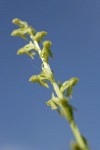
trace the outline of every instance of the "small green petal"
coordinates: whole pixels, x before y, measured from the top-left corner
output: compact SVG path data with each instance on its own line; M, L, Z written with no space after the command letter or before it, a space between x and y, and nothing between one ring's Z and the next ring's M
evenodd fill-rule
M21 20L17 18L16 18L12 20L12 24L13 23L19 26L20 27L27 27L28 26L27 22Z
M48 54L48 57L49 55L52 59L53 57L53 55L50 49L50 48L52 44L52 42L47 40L48 41L44 41L43 44L42 42L43 48Z
M58 108L56 104L52 101L52 99L48 101L47 100L46 104L51 107L52 110L54 110Z
M27 40L27 37L25 36L26 32L24 29L18 29L14 30L11 34L11 36L19 36L26 40Z
M71 86L75 86L79 80L78 78L71 78L69 81Z
M29 80L31 82L37 82L41 85L46 87L47 89L49 87L47 83L40 78L39 75L34 75L30 77Z
M17 51L17 55L20 55L25 54L25 49L22 48Z
M48 84L44 81L42 80L41 79L39 83L41 83L39 84L47 88L49 88Z
M72 88L73 87L70 87L67 89L66 96L71 96L73 91Z
M32 50L36 50L37 51L36 47L35 46L31 41L30 43L19 49L17 52L18 55L25 54L26 54L32 58L33 59L35 55L35 52L32 52Z
M39 79L37 75L33 75L35 76L31 76L29 79L30 82L39 82Z
M52 44L52 42L48 40L45 41L41 44L46 48L50 48L50 47Z
M30 26L27 28L27 34L32 35L34 35L36 31L35 30L35 29Z
M43 31L39 32L38 31L34 37L34 40L38 41L36 42L41 42L43 38L47 35L47 32Z
M71 92L71 87L75 86L79 80L78 78L72 78L69 80L64 82L60 88L60 91L63 93L66 89L70 88L68 93Z
M31 51L25 53L27 54L27 55L33 59L34 59L34 57L36 53Z

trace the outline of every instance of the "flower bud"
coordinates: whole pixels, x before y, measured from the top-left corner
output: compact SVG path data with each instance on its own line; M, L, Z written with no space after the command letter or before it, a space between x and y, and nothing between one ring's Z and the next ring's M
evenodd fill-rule
M36 42L41 42L45 35L46 37L47 33L48 32L42 31L41 32L37 32L35 36L34 35L34 40L38 41Z
M52 42L48 40L49 41L45 41L42 43L45 48L50 48L50 47L52 44Z

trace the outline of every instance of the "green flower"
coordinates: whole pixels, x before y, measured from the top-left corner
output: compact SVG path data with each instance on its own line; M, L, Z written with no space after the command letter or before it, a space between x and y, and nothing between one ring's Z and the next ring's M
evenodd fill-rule
M43 31L39 32L37 32L34 37L34 40L38 41L36 42L41 42L43 38L47 35L47 32Z
M31 51L34 50L38 51L34 44L31 42L30 43L19 49L17 52L18 55L26 54L32 58L33 59L35 55L35 54L36 53Z
M38 82L41 86L45 86L47 89L49 87L47 83L42 79L38 76L40 75L34 75L30 77L29 80L31 82Z

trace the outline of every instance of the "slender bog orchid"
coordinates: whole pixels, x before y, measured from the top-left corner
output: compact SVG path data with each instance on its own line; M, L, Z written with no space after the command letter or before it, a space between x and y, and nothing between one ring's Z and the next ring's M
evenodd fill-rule
M76 124L74 117L74 110L70 103L70 100L73 92L73 88L77 83L79 80L78 78L74 77L68 80L63 83L59 82L56 82L54 75L54 73L51 69L49 63L49 59L50 57L53 58L53 55L50 49L51 49L52 42L48 40L43 41L43 39L47 34L48 33L44 31L36 32L36 30L27 24L28 23L17 18L16 18L11 21L15 24L19 26L19 28L14 30L11 34L13 36L19 36L24 39L27 40L30 38L30 40L28 44L18 50L17 53L19 55L25 54L29 56L30 58L34 59L36 53L38 53L39 57L41 60L42 61L41 70L40 74L36 75L32 75L29 79L29 81L33 83L36 82L45 87L48 88L49 86L47 81L49 81L53 87L54 91L51 95L51 99L46 102L47 105L51 107L52 110L57 110L58 113L67 120L74 135L75 139L75 140L71 145L71 149L74 150L90 150L87 140L85 138L80 132Z

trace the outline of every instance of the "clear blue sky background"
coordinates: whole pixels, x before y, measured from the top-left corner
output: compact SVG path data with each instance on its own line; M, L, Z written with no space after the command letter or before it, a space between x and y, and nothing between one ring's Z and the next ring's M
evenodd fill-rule
M18 49L26 44L24 40L18 37L11 37L10 34L12 30L17 27L11 23L12 19L17 17L28 22L31 25L39 31L44 30L48 32L47 39L49 39L53 42L52 51L54 55L54 59L50 61L51 66L55 73L56 80L64 81L74 76L80 78L80 81L74 89L72 104L77 108L75 115L76 120L81 131L88 140L92 150L100 150L100 78L100 0L28 0L0 0L0 150L65 150L69 150L69 144L74 138L66 121L60 117L55 111L51 111L50 108L45 105L45 102L51 98L51 90L46 89L36 84L30 84L27 79L32 75L40 72L40 62L37 56L34 61L26 56L17 56L16 53Z

